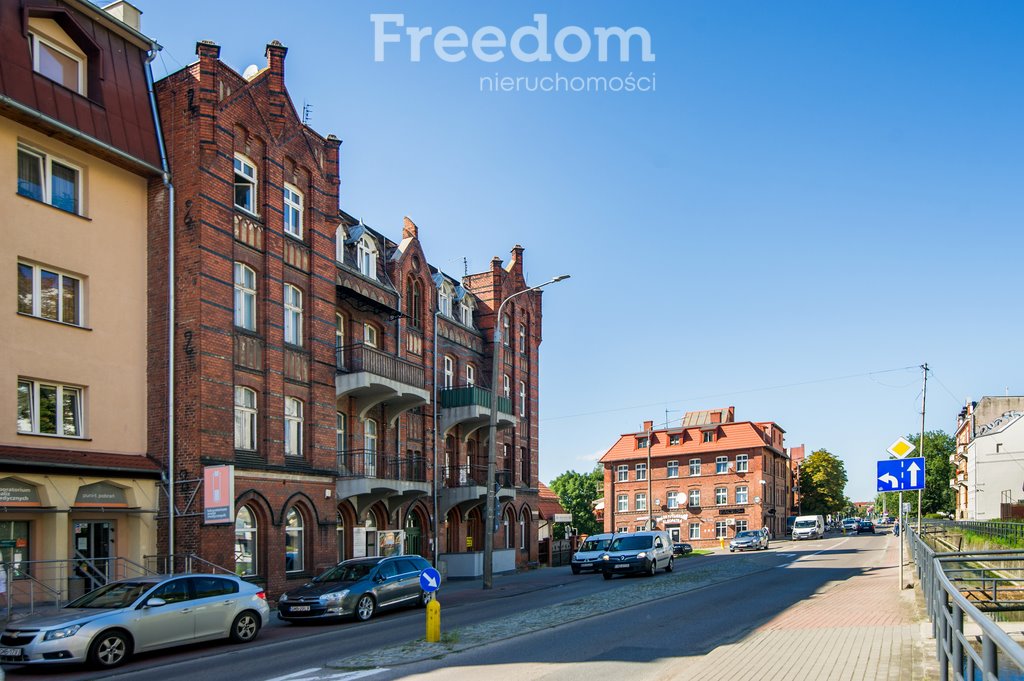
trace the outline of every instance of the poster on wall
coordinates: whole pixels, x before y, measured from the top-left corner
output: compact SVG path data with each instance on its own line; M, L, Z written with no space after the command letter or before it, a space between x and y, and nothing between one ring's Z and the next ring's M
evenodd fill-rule
M359 558L367 556L366 547L366 529L361 527L353 528L353 558Z
M204 467L204 524L225 524L234 522L233 504L234 496L234 465L220 465Z

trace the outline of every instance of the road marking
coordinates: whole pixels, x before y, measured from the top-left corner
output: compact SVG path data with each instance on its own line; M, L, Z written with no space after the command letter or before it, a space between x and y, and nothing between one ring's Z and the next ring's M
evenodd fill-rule
M349 672L340 672L317 667L319 668L311 668L285 675L265 680L268 681L351 681L387 671L387 668L382 668Z
M791 566L803 558L809 558L833 550L839 546L841 546L850 540L850 537L845 537L836 544L799 558L795 558L794 560L781 564L775 567L782 568L786 568ZM781 555L795 556L798 554L783 554Z

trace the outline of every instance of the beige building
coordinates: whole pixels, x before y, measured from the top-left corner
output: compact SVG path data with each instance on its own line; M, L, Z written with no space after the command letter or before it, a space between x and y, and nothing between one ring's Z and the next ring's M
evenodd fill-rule
M0 5L0 57L5 63L0 89L0 188L0 271L0 299L8 302L0 308L0 414L0 469L0 556L12 578L12 594L33 590L63 596L125 572L128 561L141 564L145 556L156 553L156 517L160 468L147 454L147 271L150 192L158 201L162 191L160 150L157 130L147 91L148 54L157 46L120 18L137 21L137 12L125 2L109 7L116 17L84 1L72 0L23 11L18 2Z

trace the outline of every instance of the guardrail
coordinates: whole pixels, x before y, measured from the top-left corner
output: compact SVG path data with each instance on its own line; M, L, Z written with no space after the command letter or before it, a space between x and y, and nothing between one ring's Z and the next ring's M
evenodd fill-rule
M993 522L987 521L967 521L935 520L928 521L928 525L969 532L990 537L996 537L1016 542L1024 547L1024 523Z
M977 573L992 573L986 579L998 578L998 572L1006 568L1007 563L1024 567L1024 551L935 552L911 526L907 526L905 536L910 545L934 634L941 681L952 679L959 681L1018 679L1024 674L1024 649L963 593L961 587L965 585L965 570ZM928 534L929 524L922 527L922 534ZM970 634L964 632L969 624ZM932 529L940 524L931 524Z

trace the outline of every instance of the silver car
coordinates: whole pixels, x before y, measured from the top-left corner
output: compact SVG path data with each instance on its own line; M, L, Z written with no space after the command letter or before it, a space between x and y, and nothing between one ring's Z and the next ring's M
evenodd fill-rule
M730 552L746 550L760 550L769 548L769 541L767 532L763 530L748 530L739 532L730 542L729 547Z
M113 582L86 594L51 614L39 614L8 623L0 639L0 662L19 664L86 662L98 668L113 668L125 662L132 654L212 639L229 638L237 642L251 642L269 620L269 607L263 589L230 575L220 574L190 574L171 576L149 576Z

